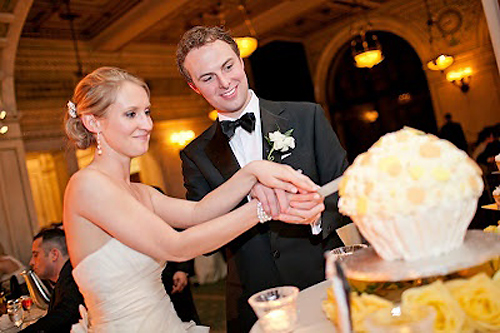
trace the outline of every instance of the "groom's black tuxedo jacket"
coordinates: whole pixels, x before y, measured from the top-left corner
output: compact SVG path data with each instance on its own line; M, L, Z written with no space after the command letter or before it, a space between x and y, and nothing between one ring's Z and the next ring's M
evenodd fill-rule
M303 289L324 279L324 251L333 247L343 245L334 230L345 224L337 209L338 195L333 195L325 199L326 208L322 216L322 233L316 236L312 235L310 225L294 225L276 221L257 225L234 240L224 248L228 264L227 288L226 293L228 332L244 332L250 329L256 318L246 300L254 293L277 285L294 285ZM273 153L275 162L289 165L296 169L300 169L316 183L321 185L341 175L347 166L346 154L319 105L311 103L283 102L273 102L260 99L263 143L263 159L266 159L271 147L264 137L279 129L283 133L291 129L297 147L285 153L277 152ZM231 149L226 136L222 133L220 123L216 122L180 152L188 200L199 200L231 177L240 167Z

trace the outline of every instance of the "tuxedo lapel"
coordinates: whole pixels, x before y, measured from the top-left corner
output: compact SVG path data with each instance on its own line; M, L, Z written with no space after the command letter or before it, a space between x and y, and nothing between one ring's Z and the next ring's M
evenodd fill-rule
M263 149L263 159L266 160L271 150L272 146L265 138L269 137L269 133L279 130L282 133L288 130L289 122L284 116L285 109L278 103L273 103L260 99L260 106L262 127ZM278 237L280 229L283 227L283 223L275 221L270 221L268 225L270 229L269 237L272 250L277 249L279 240ZM274 158L273 162L281 163L281 153L275 151L272 155Z
M260 106L262 127L263 149L263 159L266 160L273 145L269 143L266 138L268 138L270 133L278 130L283 133L288 129L289 123L288 119L284 118L281 114L284 112L284 108L280 106L276 103L270 103L264 100L260 99ZM273 152L274 162L281 163L281 154L278 152Z
M215 125L215 130L214 135L207 145L205 151L208 157L219 171L225 180L229 179L230 177L240 169L238 162L230 147L227 137L223 133L219 121L216 121Z

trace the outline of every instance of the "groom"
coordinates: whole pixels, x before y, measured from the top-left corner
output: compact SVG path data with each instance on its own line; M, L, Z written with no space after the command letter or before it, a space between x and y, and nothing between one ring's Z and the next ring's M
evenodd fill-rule
M347 166L346 154L319 105L310 103L284 102L275 102L259 99L249 87L242 60L235 42L227 32L218 27L195 27L185 33L178 45L177 62L180 71L192 89L206 99L218 112L218 120L181 152L184 179L188 200L198 200L230 178L240 167L254 160L267 159L299 169L316 183L322 185L341 175ZM294 285L302 289L324 280L324 251L343 245L334 231L344 224L337 210L338 195L332 195L324 200L326 208L318 224L313 226L287 224L277 221L257 225L230 243L224 248L228 266L226 293L227 332L248 332L257 319L247 301L251 295L261 290L280 285ZM281 144L280 149L272 149L273 144Z

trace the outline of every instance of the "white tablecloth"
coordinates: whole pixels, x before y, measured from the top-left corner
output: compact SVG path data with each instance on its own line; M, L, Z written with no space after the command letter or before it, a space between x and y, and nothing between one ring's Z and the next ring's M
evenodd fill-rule
M327 296L326 289L332 284L328 281L324 281L301 291L299 294L297 302L298 314L298 320L297 327L294 331L294 333L319 333L324 332L335 333L336 331L335 326L326 317L321 307L321 303ZM258 322L252 327L251 333L264 333Z

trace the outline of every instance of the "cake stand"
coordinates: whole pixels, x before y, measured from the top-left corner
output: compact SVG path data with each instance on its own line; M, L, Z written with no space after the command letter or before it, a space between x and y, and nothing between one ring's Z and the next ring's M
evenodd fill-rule
M343 260L343 267L346 275L349 280L363 281L368 282L396 282L421 279L442 276L478 266L496 258L500 257L500 235L492 233L487 233L480 230L468 230L462 245L454 250L439 256L412 261L394 260L396 261L386 261L379 257L373 248L371 247L357 251Z

